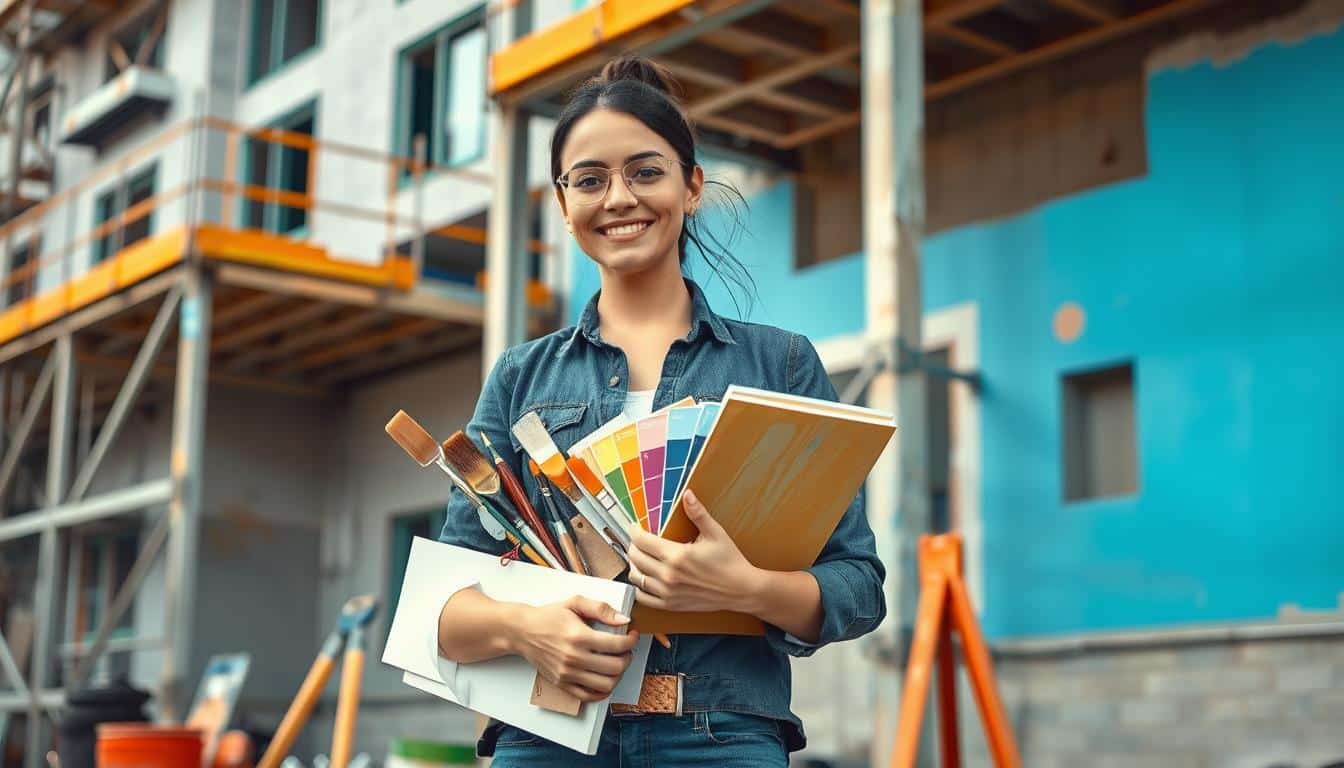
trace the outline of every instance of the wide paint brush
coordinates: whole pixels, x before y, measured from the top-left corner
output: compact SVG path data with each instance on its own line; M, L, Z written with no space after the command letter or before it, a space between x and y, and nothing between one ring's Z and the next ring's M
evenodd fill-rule
M441 448L431 435L404 411L398 411L385 427L387 434L421 466L437 465L453 482L482 515L492 520L501 528L510 543L519 547L523 555L537 565L553 567L550 562L528 543L520 531L500 513L484 503L469 485L446 462Z
M586 493L584 501L592 515L590 519L600 521L607 538L622 549L629 548L630 538L622 523L624 515L619 509L619 505L584 461L577 457L571 456L565 461L570 473Z
M516 526L522 529L527 526L538 540L530 542L535 546L540 543L558 561L562 559L560 551L544 524L529 505L528 510L534 515L530 520L523 511L509 504L506 499L500 475L464 432L458 430L442 443L445 459L472 487L476 493L512 519Z
M554 568L565 569L564 560L556 557L545 547L538 534L521 517L503 497L498 484L498 479L488 461L470 442L460 429L441 444L447 464L460 475L487 506L509 521L524 539ZM487 495L482 495L478 483L483 487L493 490ZM486 472L493 477L493 481L487 478Z

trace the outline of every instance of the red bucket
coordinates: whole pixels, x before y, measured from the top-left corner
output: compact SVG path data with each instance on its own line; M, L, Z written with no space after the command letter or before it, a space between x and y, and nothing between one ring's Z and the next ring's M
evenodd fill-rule
M203 751L203 737L201 731L189 728L157 726L141 723L105 723L97 726L96 768L200 768Z

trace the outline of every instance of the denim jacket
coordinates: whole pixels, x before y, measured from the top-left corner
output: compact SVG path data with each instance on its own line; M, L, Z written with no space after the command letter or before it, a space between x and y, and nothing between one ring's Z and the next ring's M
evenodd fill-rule
M790 711L791 679L789 656L806 657L824 644L856 638L876 628L885 615L883 564L876 555L874 539L859 492L809 571L820 586L823 620L818 643L805 643L770 625L765 636L672 635L670 650L653 643L645 674L684 674L684 712L721 710L764 716L778 721L788 751L800 750L807 743L801 721ZM576 325L506 350L487 378L467 433L474 439L484 430L539 507L540 494L525 467L525 455L509 427L527 412L537 411L562 451L621 412L628 389L627 360L622 350L601 340L595 294ZM689 335L673 342L665 357L653 404L655 410L690 395L699 401L720 399L731 383L835 401L836 392L812 344L803 336L765 325L735 321L713 313L696 283L686 280L693 306ZM454 490L440 540L490 553L503 553L507 545L488 536L466 499ZM493 754L500 724L492 721L477 746L482 757Z

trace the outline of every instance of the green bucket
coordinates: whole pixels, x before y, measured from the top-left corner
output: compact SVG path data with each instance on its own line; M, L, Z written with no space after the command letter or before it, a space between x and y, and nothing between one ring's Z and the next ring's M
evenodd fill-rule
M423 761L431 764L454 765L476 765L475 746L408 739L395 739L390 744L389 755L409 760Z

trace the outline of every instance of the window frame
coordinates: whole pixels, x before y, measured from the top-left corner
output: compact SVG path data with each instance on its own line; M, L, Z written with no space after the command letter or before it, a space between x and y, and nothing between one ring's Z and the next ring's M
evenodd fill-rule
M250 87L279 72L321 48L323 43L323 23L325 15L325 0L316 0L316 11L314 21L314 39L311 45L291 55L288 59L284 59L285 28L288 18L290 0L273 0L269 23L271 32L264 61L260 57L258 47L263 20L258 12L259 0L252 0L249 6L250 13L245 82Z
M398 49L394 76L393 103L394 129L392 140L392 153L404 157L414 157L413 136L407 132L411 123L412 83L410 58L432 47L434 55L434 80L430 124L446 136L449 95L448 90L452 77L450 61L453 42L478 28L488 36L486 21L486 5L475 6L433 31ZM477 150L468 156L450 164L446 138L430 142L432 149L425 161L432 167L461 168L476 163L484 158L488 149L489 133L483 118ZM487 85L483 78L481 85L483 96L481 103L482 116L488 111ZM482 74L488 78L489 45L487 41ZM411 174L404 168L399 178L404 182Z
M283 177L285 145L270 141L263 141L248 138L241 143L239 177L245 185L252 185L251 174L254 158L254 146L261 143L268 153L265 185L266 189L281 189L280 183ZM304 210L304 224L282 231L279 226L280 209L290 207L274 202L263 202L261 226L253 226L249 219L249 204L255 201L244 199L238 210L237 226L241 229L251 229L279 236L301 239L309 235L311 210ZM311 120L313 128L310 137L316 138L318 130L319 99L315 96L267 123L264 127L292 131L296 124ZM308 152L308 164L314 163L313 152L312 148ZM271 151L278 151L279 157L269 157ZM311 190L304 189L304 194L311 194Z
M432 507L396 513L388 517L387 569L388 579L386 593L387 615L389 622L397 609L408 563L412 537L409 533L409 526L421 519L428 519L431 538L438 541L438 534L446 523L448 502Z
M94 198L93 214L94 218L93 225L94 229L120 215L127 209L132 189L139 185L148 183L150 192L148 197L153 198L158 187L158 163L156 159L133 173L126 175L103 188ZM93 240L90 245L89 268L94 267L117 255L129 245L151 237L154 233L154 211L152 207L142 220L147 231L144 237L128 243L125 239L125 227L113 230L104 236ZM107 215L103 216L101 212L106 205Z

